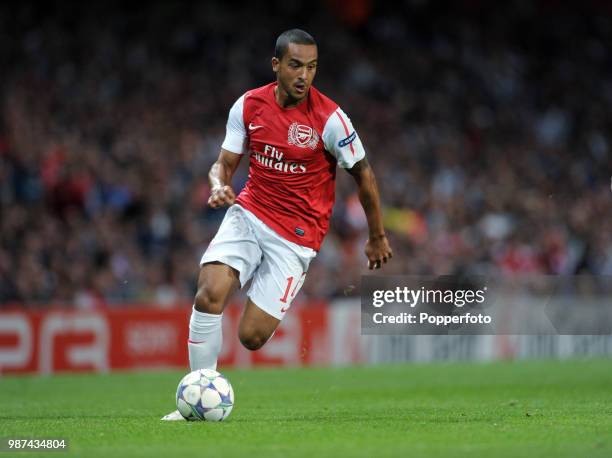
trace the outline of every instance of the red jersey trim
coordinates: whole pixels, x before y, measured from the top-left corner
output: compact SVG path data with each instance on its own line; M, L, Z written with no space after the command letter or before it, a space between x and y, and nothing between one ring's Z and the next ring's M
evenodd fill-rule
M349 135L349 131L346 123L338 111L336 109L335 114L337 115L341 122L344 128L346 136L348 137ZM349 144L352 155L354 156L355 152L352 143Z

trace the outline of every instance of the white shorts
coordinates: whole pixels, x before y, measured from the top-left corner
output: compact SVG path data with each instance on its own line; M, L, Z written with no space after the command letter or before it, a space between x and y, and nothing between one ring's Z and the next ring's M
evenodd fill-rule
M252 213L235 203L228 209L219 229L201 259L200 265L217 261L236 269L239 273L241 288L252 278L253 280L247 295L257 306L277 319L281 320L304 282L308 266L317 253L313 249L296 244L283 238L266 225Z

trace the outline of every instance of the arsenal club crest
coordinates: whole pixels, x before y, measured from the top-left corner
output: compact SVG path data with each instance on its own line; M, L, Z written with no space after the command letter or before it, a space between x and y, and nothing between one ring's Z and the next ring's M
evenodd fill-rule
M294 122L289 126L288 135L288 143L291 145L295 145L303 148L308 147L314 150L317 146L319 139L319 134L311 127Z

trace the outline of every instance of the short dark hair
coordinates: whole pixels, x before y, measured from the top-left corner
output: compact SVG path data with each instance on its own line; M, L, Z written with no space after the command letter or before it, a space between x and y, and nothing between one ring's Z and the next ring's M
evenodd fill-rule
M313 37L308 33L300 29L290 29L280 34L276 41L275 52L275 57L281 60L287 51L290 43L305 45L317 45Z

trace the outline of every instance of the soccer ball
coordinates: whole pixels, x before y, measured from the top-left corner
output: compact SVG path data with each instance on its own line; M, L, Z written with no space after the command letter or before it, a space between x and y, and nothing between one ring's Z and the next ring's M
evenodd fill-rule
M192 372L183 377L178 386L176 394L176 401L178 410L185 419L191 421L203 420L208 421L222 421L228 417L234 405L234 393L230 383L225 377L215 370L205 369L201 369Z

